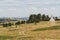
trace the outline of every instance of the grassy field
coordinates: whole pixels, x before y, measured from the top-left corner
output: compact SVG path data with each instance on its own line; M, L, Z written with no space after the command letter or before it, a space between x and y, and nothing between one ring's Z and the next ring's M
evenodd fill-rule
M28 24L27 24L18 25L17 29L14 24L13 26L6 28L0 27L0 40L60 40L60 21L56 21L55 23L47 22L49 21L46 21L38 23L35 25L34 23Z
M60 26L53 26L51 27L39 28L32 31L40 31L51 30L60 30Z

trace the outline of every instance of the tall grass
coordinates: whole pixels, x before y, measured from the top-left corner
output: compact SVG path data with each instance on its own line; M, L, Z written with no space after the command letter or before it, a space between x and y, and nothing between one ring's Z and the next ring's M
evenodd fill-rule
M60 30L60 26L51 26L53 27L49 27L41 28L33 30L34 31L39 31L50 30Z
M0 36L0 40L5 40L10 39L8 40L15 38L12 36Z

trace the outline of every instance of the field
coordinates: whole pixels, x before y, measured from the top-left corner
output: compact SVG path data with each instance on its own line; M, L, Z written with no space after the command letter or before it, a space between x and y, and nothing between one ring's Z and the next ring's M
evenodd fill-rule
M32 23L30 24L26 24L18 25L17 29L16 26L17 25L14 25L10 27L4 28L1 26L0 27L0 40L60 40L60 21L53 22L43 21L44 22L40 22L36 24Z

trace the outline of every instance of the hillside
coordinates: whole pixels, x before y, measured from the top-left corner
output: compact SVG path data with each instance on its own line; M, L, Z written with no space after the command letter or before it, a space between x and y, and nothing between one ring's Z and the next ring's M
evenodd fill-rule
M60 22L59 21L55 22L55 24L50 23L52 22L45 21L43 22L38 23L35 25L34 23L28 24L26 24L18 25L17 29L15 26L13 26L6 28L0 27L0 39L3 40L53 40L51 39L55 40L59 40L60 39ZM50 28L50 31L49 29L45 30L41 28ZM54 25L57 29L53 28L53 30L51 29ZM32 31L35 30L38 29L40 29L36 31ZM41 29L43 30L41 32L40 28ZM57 28L58 26L59 28Z

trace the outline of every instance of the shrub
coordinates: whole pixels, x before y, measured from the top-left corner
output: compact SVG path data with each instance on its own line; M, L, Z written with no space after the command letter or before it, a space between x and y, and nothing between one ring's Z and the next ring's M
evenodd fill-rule
M16 25L20 25L20 21L19 21L14 24Z
M3 24L3 27L8 27L8 24Z
M5 27L12 26L14 24L8 23L4 23L6 24L2 24L4 28Z
M12 23L8 23L8 26L12 26L13 24Z
M25 21L21 21L21 24L25 24Z

